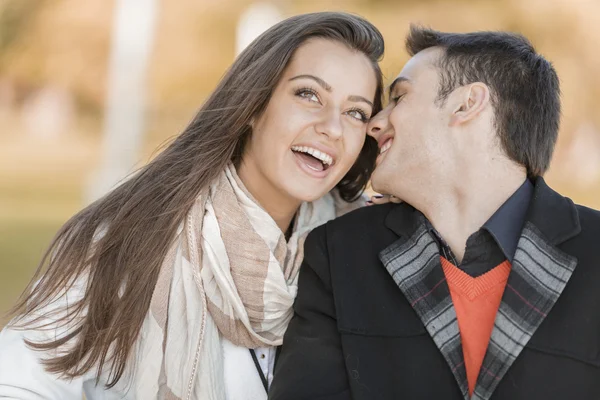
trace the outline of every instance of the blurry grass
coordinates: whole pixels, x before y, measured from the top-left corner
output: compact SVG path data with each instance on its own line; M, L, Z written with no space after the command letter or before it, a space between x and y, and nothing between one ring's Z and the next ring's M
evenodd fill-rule
M0 252L1 256L0 271L0 313L4 314L14 303L23 290L33 274L42 255L59 226L59 223L28 221L30 222L16 221L0 221Z
M69 137L51 142L46 142L23 136L1 137L3 143L0 147L0 326L6 323L5 314L13 305L31 278L38 265L44 252L57 230L67 219L81 208L83 185L95 164L97 149L97 143Z

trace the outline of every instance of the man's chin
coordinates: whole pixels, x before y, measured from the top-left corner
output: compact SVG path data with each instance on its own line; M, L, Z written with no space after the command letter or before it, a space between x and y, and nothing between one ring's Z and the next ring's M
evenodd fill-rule
M381 172L384 172L382 171L381 171L376 168L371 177L371 185L374 191L378 193L387 194L386 191L386 186L387 188L385 177Z

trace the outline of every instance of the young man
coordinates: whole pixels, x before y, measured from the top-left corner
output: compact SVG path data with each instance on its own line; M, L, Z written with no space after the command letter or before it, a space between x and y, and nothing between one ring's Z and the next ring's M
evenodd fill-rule
M394 195L405 203L378 205L359 210L315 230L307 239L294 316L287 332L269 398L273 400L478 399L509 400L600 399L600 252L594 247L600 243L600 212L577 205L548 187L542 177L550 163L559 128L560 111L559 82L553 67L522 36L497 32L454 34L413 27L407 39L407 48L412 57L390 88L390 105L371 121L369 132L379 143L380 153L372 180L375 190Z

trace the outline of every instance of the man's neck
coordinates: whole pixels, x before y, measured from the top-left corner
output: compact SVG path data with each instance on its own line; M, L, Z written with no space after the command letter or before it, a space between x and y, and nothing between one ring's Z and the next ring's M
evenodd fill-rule
M459 182L451 182L436 188L435 193L430 193L422 204L412 204L423 213L451 248L459 262L464 258L466 243L470 235L479 230L488 220L518 189L524 182L526 178L526 172L518 170L509 173L495 174L485 177L466 176Z

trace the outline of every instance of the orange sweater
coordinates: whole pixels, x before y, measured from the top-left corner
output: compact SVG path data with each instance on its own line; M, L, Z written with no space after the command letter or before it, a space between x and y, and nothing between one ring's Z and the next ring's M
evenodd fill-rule
M507 260L481 276L474 278L464 272L443 257L441 257L442 266L448 283L459 326L470 395L472 395L488 345L496 316L511 268L511 263Z

